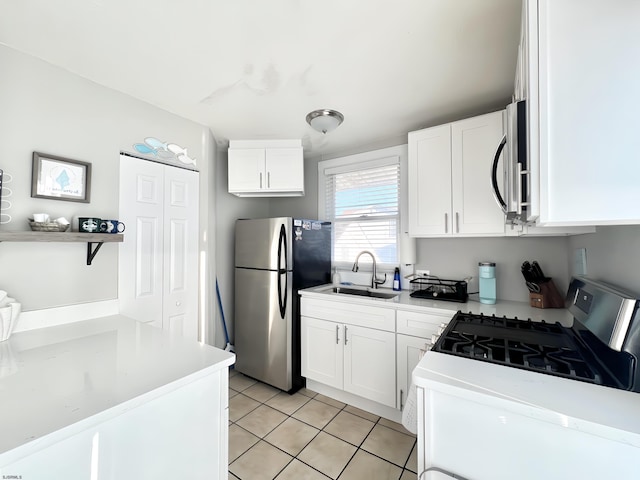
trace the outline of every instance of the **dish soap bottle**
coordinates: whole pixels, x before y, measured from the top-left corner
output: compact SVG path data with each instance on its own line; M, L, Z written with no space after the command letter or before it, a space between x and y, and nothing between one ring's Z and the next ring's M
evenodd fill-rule
M394 273L393 286L393 290L396 291L400 291L401 287L400 272L398 267L396 267Z
M334 267L334 272L332 278L332 282L334 286L340 286L341 282L341 277L337 270L337 266L335 269Z

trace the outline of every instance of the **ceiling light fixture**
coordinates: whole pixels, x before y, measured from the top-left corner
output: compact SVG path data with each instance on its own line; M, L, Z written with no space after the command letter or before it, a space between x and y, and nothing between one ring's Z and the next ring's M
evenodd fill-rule
M326 109L321 109L310 112L306 117L306 120L312 128L324 134L334 130L344 121L344 117L341 113L334 110Z

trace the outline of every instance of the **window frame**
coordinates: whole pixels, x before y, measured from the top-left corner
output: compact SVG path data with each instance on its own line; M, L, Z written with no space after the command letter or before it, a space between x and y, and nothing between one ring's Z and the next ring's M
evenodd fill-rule
M380 272L392 273L401 263L402 253L402 244L401 237L407 230L406 222L407 194L407 179L406 174L407 168L408 146L405 144L373 151L318 161L318 218L322 220L329 220L326 210L326 184L328 175L376 167L390 164L392 158L399 163L399 197L396 244L397 252L397 264L382 263L377 266ZM333 245L332 247L332 268L345 269L350 270L354 260L336 262L333 258ZM362 271L368 271L368 264L362 264ZM335 232L332 231L332 241Z

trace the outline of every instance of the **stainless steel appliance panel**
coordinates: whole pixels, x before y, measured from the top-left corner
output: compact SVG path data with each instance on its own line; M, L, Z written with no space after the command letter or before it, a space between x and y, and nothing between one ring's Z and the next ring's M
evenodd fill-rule
M273 271L235 268L235 290L236 294L235 311L235 333L236 369L249 376L286 391L292 389L292 299L291 290L292 274Z
M248 220L240 220L236 221L235 266L240 267L267 270L292 269L291 226L293 220L289 217Z

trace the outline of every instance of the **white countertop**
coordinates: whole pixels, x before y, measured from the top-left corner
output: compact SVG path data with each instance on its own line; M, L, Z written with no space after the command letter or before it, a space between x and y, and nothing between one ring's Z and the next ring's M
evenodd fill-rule
M376 291L388 293L398 293L398 296L391 299L383 299L336 293L333 292L333 285L329 284L305 289L300 291L301 296L326 299L345 302L366 304L389 308L418 311L428 311L433 308L441 311L450 311L452 317L459 310L465 313L471 312L477 314L504 316L511 318L528 319L535 321L558 322L566 326L572 325L574 317L565 309L542 309L531 307L528 303L522 302L499 300L493 305L482 304L478 301L470 300L463 303L414 298L410 296L411 291L405 290L398 292L382 288ZM364 287L358 287L348 286L348 288L359 288L364 289Z
M640 448L640 397L638 393L558 377L435 352L428 351L413 372L413 381L417 387L436 390L451 395L463 397L479 403L504 409L566 428L572 428Z
M228 352L190 340L175 337L164 331L122 316L116 315L64 325L16 333L7 342L0 342L0 458L6 453L64 429L67 435L89 423L107 419L233 364L235 356Z

